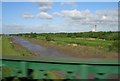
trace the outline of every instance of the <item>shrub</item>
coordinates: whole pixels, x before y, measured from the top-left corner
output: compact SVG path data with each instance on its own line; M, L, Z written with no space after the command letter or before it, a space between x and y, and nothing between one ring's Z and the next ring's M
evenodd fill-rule
M45 41L53 41L52 37L48 35L47 35L45 39L47 40Z
M117 40L113 42L111 46L109 46L109 50L113 50L116 51L120 50L120 45L119 40Z

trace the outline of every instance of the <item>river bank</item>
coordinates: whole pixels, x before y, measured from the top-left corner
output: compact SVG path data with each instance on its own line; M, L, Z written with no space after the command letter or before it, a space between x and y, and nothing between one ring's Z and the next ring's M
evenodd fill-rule
M50 42L39 39L35 38L27 38L23 37L23 39L27 40L35 44L41 45L46 47L53 48L57 49L60 53L63 53L67 55L70 55L77 58L81 57L82 58L118 58L118 53L104 50L93 47L88 46L84 46L73 44L60 44L59 42L59 44L55 41L48 41Z
M33 43L25 39L18 37L12 37L13 41L21 45L25 48L30 52L31 52L33 56L35 53L36 56L43 57L55 57L59 58L57 57L64 58L69 58L74 56L71 55L67 55L63 53L60 53L56 48L48 47L43 46L39 44L39 45L35 43Z
M118 54L114 52L108 51L107 51L93 47L88 46L84 46L75 44L71 44L59 43L61 42L57 43L56 41L46 41L39 39L35 38L19 37L3 37L3 45L2 43L3 47L2 46L3 50L3 55L24 56L28 56L45 57L49 57L53 58L51 57L64 58L113 58L117 59L118 58Z
M31 53L26 49L18 43L14 42L12 38L8 36L3 36L2 39L2 56L17 56L15 57L22 56L31 56Z

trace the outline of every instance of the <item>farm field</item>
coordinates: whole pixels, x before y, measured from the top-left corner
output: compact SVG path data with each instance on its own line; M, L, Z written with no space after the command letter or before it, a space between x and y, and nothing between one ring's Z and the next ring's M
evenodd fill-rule
M21 46L11 41L10 37L6 36L3 36L2 39L2 55L5 56L3 55L7 56L5 55L10 56L8 55L12 56L10 55L15 56L30 56L30 52L29 52Z

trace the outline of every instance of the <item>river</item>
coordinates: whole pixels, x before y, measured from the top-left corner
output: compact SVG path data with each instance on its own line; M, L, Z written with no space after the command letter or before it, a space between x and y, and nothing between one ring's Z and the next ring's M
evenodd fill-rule
M12 36L13 41L18 43L27 49L29 50L27 51L31 51L29 52L39 55L37 56L46 57L58 57L63 58L63 57L67 58L72 57L72 56L60 53L58 51L56 48L46 47L44 47L40 45L34 44L22 38L14 36L13 38Z

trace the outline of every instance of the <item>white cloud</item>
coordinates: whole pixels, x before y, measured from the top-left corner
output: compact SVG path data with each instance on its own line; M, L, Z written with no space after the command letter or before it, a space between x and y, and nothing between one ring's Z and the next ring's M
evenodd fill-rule
M52 2L50 1L48 2L38 2L39 6L39 8L38 9L45 12L46 11L48 11L52 9Z
M60 12L66 17L68 17L72 19L85 19L92 14L90 12L89 10L81 11L80 11L76 9L72 10L64 10Z
M8 28L14 27L12 28L18 29L22 27L20 24L6 24L8 25L3 25Z
M58 29L59 27L54 26L50 24L49 24L45 23L47 24L35 25L30 25L24 26L24 28L23 32L36 32L43 33L52 32L56 32L60 29Z
M52 0L31 0L29 1L36 2L52 2Z
M41 6L38 8L42 11L47 11L52 9L52 7L50 6Z
M22 17L26 19L30 19L35 17L31 14L32 13L27 12L26 12L22 14Z
M101 22L103 20L104 21L117 22L118 20L118 10L98 10L97 9L96 14L98 17Z
M15 33L22 32L23 28L23 26L19 24L15 23L11 24L3 24L2 33Z
M107 18L107 16L103 15L102 18L104 20L108 19Z
M75 9L73 10L63 10L60 12L54 12L54 15L64 17L62 18L66 20L64 21L70 22L71 24L71 22L79 24L77 23L81 24L79 23L86 24L117 24L118 20L118 14L117 10L97 10L95 13L90 11L91 10L81 10L83 11Z
M53 12L53 15L58 16L62 16L64 15L58 12Z
M60 3L63 7L63 5L75 5L77 3L75 2L62 2Z
M37 17L43 19L52 19L52 16L45 12L40 12L41 13L37 14Z

